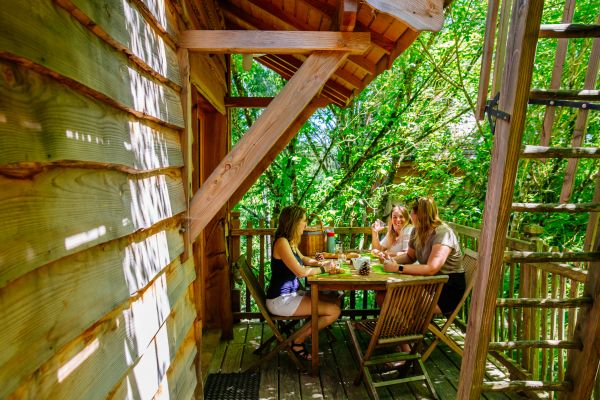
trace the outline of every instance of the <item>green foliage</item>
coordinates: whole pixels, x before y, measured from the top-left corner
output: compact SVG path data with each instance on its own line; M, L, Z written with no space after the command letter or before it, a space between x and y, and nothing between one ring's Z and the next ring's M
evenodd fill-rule
M241 218L275 219L282 206L298 202L326 223L338 225L364 225L387 214L390 202L408 203L417 195L432 195L441 207L443 218L471 225L481 223L486 194L488 171L494 137L487 122L474 120L474 111L478 87L487 3L469 0L457 0L447 9L444 28L438 33L424 33L395 61L390 69L379 76L345 109L332 106L317 111L246 195L238 206L247 212ZM557 202L564 177L565 161L528 161L521 164L515 189L515 202ZM545 227L548 244L574 249L581 247L585 231L586 215L514 215L510 228L516 233L526 224L536 223ZM233 76L232 95L274 96L285 83L280 77L255 62L248 73L241 68L241 59L234 57L232 63ZM592 39L582 39L570 42L561 89L583 88ZM557 39L542 39L537 49L532 88L549 88ZM572 201L582 202L591 201L595 184L596 164L589 160L579 162ZM555 117L552 145L569 146L577 113L571 109L558 109ZM546 107L531 106L524 136L524 143L538 144ZM259 109L233 111L233 137L236 142L261 113ZM600 0L577 3L574 21L593 24L600 6ZM543 23L560 23L565 1L546 1ZM585 139L586 145L599 146L600 116L591 112ZM414 164L415 174L396 178L396 171L410 161Z

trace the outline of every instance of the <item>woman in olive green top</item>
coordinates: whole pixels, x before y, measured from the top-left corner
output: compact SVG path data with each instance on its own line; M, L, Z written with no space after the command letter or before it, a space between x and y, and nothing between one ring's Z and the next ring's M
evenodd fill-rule
M436 205L432 198L422 197L417 200L413 206L411 216L414 227L409 243L409 247L407 251L395 258L384 263L385 271L414 275L428 275L445 274L449 276L448 282L444 284L435 313L451 314L462 298L466 287L464 269L461 262L462 254L458 240L453 230L439 219L438 210Z

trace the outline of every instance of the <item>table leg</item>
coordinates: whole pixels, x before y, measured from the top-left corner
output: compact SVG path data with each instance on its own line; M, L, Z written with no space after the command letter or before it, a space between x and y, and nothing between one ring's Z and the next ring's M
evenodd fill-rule
M313 283L311 286L311 327L312 331L311 335L312 345L312 376L317 376L319 367L318 344L319 340L318 323L318 299L319 293L318 284Z

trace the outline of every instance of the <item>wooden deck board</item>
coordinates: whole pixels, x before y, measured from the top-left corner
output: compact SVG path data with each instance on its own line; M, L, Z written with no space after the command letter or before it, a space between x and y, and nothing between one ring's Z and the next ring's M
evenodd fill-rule
M309 374L299 372L284 351L261 366L261 386L259 396L261 400L328 399L369 399L368 393L363 383L357 386L353 385L353 381L358 371L351 344L344 322L339 322L333 325L334 342L321 332L320 347L321 366L319 376L314 378ZM202 350L212 354L213 359L204 365L210 365L208 373L220 373L242 371L259 358L253 352L270 334L270 329L259 322L255 321L249 323L244 321L234 326L234 338L230 341L220 341L216 347ZM456 399L461 358L442 343L436 349L425 364L436 389L438 395L441 400ZM423 383L412 383L407 385L398 385L378 392L381 399L393 400L428 399L432 397ZM517 399L522 398L517 395L508 396L500 393L485 393L482 398L494 400ZM490 371L495 379L502 377L504 373L498 370ZM210 345L215 346L214 339Z

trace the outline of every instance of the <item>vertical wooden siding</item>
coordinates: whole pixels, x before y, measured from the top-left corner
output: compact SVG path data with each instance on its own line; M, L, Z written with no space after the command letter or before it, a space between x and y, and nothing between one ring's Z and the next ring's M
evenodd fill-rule
M196 315L193 285L197 270L192 258L180 262L185 244L180 230L185 207L182 137L184 125L180 94L182 84L174 45L181 23L168 2L144 1L43 0L8 2L0 12L0 166L0 211L4 223L0 231L0 377L0 398L192 398L196 385Z

